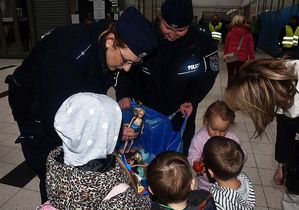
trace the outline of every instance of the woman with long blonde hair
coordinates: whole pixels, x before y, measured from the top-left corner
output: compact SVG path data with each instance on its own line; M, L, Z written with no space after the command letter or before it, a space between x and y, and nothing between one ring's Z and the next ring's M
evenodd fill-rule
M299 85L298 81L299 73L299 60L269 59L261 59L250 62L243 66L230 84L226 89L225 95L225 99L230 108L236 111L239 110L252 119L256 129L256 136L261 135L269 123L272 122L275 116L277 121L277 132L275 154L275 158L278 162L278 168L273 178L276 185L286 185L287 191L284 196L283 201L283 205L285 209L299 209L299 161L297 155L298 151L294 151L298 148L296 139L299 132L299 93L298 95ZM298 177L293 179L292 177Z

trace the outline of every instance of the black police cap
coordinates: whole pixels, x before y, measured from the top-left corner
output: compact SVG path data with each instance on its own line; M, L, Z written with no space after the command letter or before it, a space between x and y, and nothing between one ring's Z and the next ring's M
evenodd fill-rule
M193 19L193 10L192 1L190 0L166 0L163 4L161 8L162 17L167 23L169 25L176 28L181 28L190 25Z
M142 58L148 54L153 51L156 46L156 42L155 33L153 28L149 21L144 18L144 17L136 8L132 6L133 7L129 7L124 11L115 25L117 33L124 42L133 53L138 57Z

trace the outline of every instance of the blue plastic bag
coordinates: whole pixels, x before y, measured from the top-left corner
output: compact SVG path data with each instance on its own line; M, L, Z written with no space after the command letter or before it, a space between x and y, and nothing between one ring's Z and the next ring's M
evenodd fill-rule
M173 113L172 115L168 117L152 109L142 105L142 109L144 109L145 113L143 120L144 126L142 135L141 132L138 137L134 141L133 147L142 147L149 159L145 160L148 163L158 154L164 151L172 150L175 151L182 152L183 145L182 140L182 136L185 129L186 124L187 120L187 114L180 131L174 131L171 120L177 112ZM135 102L131 102L131 109L123 111L123 123L129 123L133 116L133 112L134 108L138 108L141 106Z

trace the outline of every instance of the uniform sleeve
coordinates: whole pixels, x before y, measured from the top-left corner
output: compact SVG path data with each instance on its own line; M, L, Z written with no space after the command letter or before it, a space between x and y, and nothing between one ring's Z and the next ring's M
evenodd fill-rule
M132 66L129 72L120 71L118 81L116 87L115 85L116 95L117 101L121 100L120 99L128 97L129 98L133 98L137 100L142 100L146 95L147 97L145 90L148 84L149 84L148 75L145 75L141 70L143 66Z
M196 104L200 103L206 96L214 85L216 77L217 77L219 70L219 63L217 51L214 51L216 52L208 56L203 58L204 59L205 67L205 71L203 74L196 76L192 82L191 81L186 91L186 96L187 102L190 102L195 105Z
M56 51L48 52L42 64L41 71L42 71L40 89L40 99L39 108L41 112L42 118L46 127L53 131L53 127L54 119L56 112L65 99L71 95L75 93L83 91L87 92L90 91L90 88L84 87L82 75L76 67L72 60Z
M121 71L120 70L119 75L117 80L117 84L114 88L116 92L116 97L117 101L121 100L123 98L131 98L132 96L130 83L130 79L128 77L127 72Z

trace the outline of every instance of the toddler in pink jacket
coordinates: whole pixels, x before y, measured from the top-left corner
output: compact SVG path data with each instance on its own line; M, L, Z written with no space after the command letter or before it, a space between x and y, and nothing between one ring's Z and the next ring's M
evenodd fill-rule
M217 101L211 104L204 115L204 124L205 126L196 133L193 138L190 146L188 156L188 161L192 167L195 163L201 160L203 149L205 144L211 137L216 136L223 136L227 138L231 139L240 144L238 137L229 129L233 123L235 118L235 114L228 106L224 101ZM208 177L206 173L202 173L197 175L198 188L206 190L209 190L213 183L210 182Z

